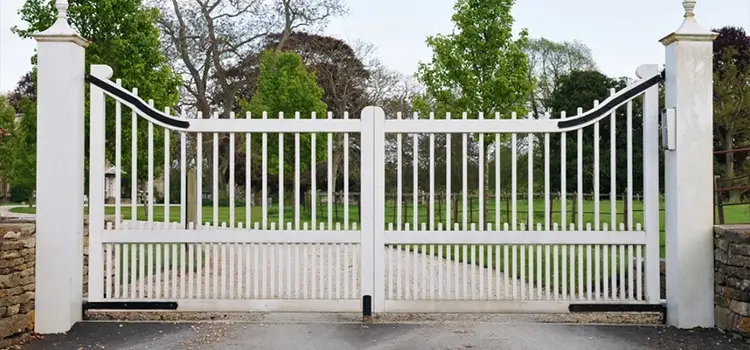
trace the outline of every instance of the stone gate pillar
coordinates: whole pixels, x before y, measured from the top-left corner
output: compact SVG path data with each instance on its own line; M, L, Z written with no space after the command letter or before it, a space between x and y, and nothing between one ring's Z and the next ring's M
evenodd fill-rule
M36 248L35 331L42 334L67 332L75 322L81 320L82 313L84 189L84 162L85 48L89 43L77 34L67 23L68 2L64 0L56 0L58 18L52 27L34 36L38 43L37 86L37 175Z
M667 323L680 328L705 327L714 327L713 274L713 147L713 63L712 57L713 41L718 35L698 25L694 17L695 0L683 0L683 6L685 10L684 21L678 29L661 40L666 47L665 108L676 116L668 129L675 146L665 153L666 239Z

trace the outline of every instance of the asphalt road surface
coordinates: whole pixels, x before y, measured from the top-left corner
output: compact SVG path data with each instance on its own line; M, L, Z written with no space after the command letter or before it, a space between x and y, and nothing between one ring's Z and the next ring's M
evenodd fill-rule
M121 322L115 321L79 323L66 335L48 335L25 344L24 349L35 350L62 349L213 349L220 350L243 349L322 349L326 350L351 349L533 349L598 349L750 349L750 343L714 329L681 330L657 325L593 325L540 323L509 319L502 321L466 320L454 322L367 323L349 322L279 322L267 319L257 322L236 321L230 322Z

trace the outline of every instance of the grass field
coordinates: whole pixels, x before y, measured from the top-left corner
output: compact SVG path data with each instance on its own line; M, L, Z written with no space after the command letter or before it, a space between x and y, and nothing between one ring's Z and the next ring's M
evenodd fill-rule
M468 203L464 214L463 202L453 202L450 212L451 227L457 223L461 226L464 222L479 226L480 213L477 202ZM614 222L609 201L600 201L599 206L599 221L601 230L605 225L611 228L613 221L618 227L625 224L626 218L624 201L617 201ZM513 218L512 206L503 202L496 213L494 201L488 201L484 223L490 222L494 227L496 216L499 212L501 224L507 223L512 226ZM230 207L218 207L218 216L214 218L214 206L202 206L202 222L230 224ZM531 209L532 222L535 227L540 223L543 230L546 223L545 204L543 200L534 200ZM593 201L584 201L581 211L584 225L590 224L594 230L597 216L595 212L596 206ZM726 208L725 214L728 222L742 222L743 217L750 217L747 207L734 206ZM516 204L516 223L526 225L529 217L529 201L519 199ZM398 228L397 207L394 201L389 201L385 209L385 217L386 225L393 224L393 228ZM409 225L413 227L415 214L412 203L404 203L401 208L402 226ZM555 224L562 225L563 219L559 200L550 208L549 217L550 229ZM344 225L346 207L339 204L331 209L330 223ZM445 227L448 221L444 202L439 208L436 202L434 210L435 227L441 224ZM326 204L317 205L315 221L317 225L329 223L329 212ZM429 226L430 211L427 205L418 205L416 223ZM634 202L632 210L632 221L634 226L643 223L643 202ZM571 210L575 207L572 199L566 203L565 225L576 223L579 215ZM250 224L262 223L263 215L261 206L252 206L250 214ZM269 224L279 225L279 206L269 206L267 218ZM164 222L166 213L163 205L153 205L153 221ZM311 225L313 217L308 208L300 208L300 225ZM291 206L285 206L283 220L284 225L295 222L295 209ZM168 222L181 222L179 205L170 205ZM246 207L238 207L234 209L235 223L242 223L245 227L246 215ZM349 223L359 223L359 212L356 204L348 206ZM145 207L137 206L136 220L148 220L148 214ZM121 212L124 219L134 218L130 205L121 206ZM16 213L35 213L35 207L15 207L10 210ZM660 230L664 232L664 213L663 204L660 213ZM115 215L115 206L106 206L105 215ZM664 240L662 234L661 244L663 253Z
M584 269L591 263L587 251L592 248L591 258L604 260L604 250L609 249L609 268L612 269L611 258L615 257L615 271L619 274L622 261L635 256L635 249L631 250L627 247L601 247L600 253L596 255L597 247L586 246L576 250L575 272L579 270L577 265L581 262ZM726 223L741 223L750 222L750 206L738 206L725 207ZM202 222L230 222L230 211L228 207L218 207L218 216L214 219L213 206L203 206L202 211ZM600 201L599 206L599 221L601 225L610 225L612 221L610 201ZM545 224L545 212L544 201L538 200L533 202L532 212L533 222ZM582 212L584 222L594 226L595 218L595 202L585 200ZM517 223L525 223L529 216L529 203L525 200L518 200L516 207ZM538 276L534 268L534 280L546 281L546 250L542 248L542 259L536 258L538 251L534 248L534 261L542 263L542 274ZM332 210L331 223L344 225L345 206L337 204ZM479 220L479 207L475 201L470 208L467 202L466 222L477 224ZM403 225L414 222L413 206L407 202L401 208ZM396 226L396 207L394 202L389 202L385 209L386 225L391 223ZM643 202L635 202L632 208L634 225L643 222ZM551 209L550 225L562 223L559 200ZM328 223L328 207L324 204L317 207L316 223ZM462 250L452 251L449 258L472 262L472 250L468 248L466 256ZM660 220L660 255L664 258L664 218L663 203L661 203ZM429 211L427 205L418 205L417 215L419 224L428 223ZM512 221L512 210L503 202L499 210L501 222ZM153 205L153 221L165 221L164 205ZM262 223L262 207L251 207L250 219L251 223ZM480 261L478 254L483 250L485 266L489 264L487 251L488 247L475 246L473 258L476 264ZM295 208L288 205L285 209L283 222L295 224ZM435 207L435 222L445 225L446 219L444 202L441 208ZM169 211L169 222L180 222L180 207L172 204ZM267 221L279 224L278 206L270 206L268 210ZM625 220L623 201L617 201L616 206L616 218L618 226ZM350 223L359 223L359 214L357 205L353 204L348 207ZM300 208L300 225L312 222L312 215L307 208ZM246 208L237 206L234 213L236 223L245 222ZM488 204L486 221L494 223L496 215L494 201ZM451 222L463 223L463 204L458 202L458 218L453 217L455 211L451 208ZM572 212L573 204L569 199L565 217L568 224L578 216ZM10 212L23 213L35 213L35 207L15 207ZM139 206L136 214L137 220L147 220L148 214L144 207ZM130 219L134 216L130 206L123 206L121 209L124 219ZM429 252L429 246L413 245L405 249ZM115 215L115 209L112 205L105 208L105 215ZM602 278L605 271L601 271L598 276L593 276L594 280ZM528 270L529 255L527 250L525 258ZM501 246L501 264L504 259L504 250ZM519 262L516 268L519 277L521 267ZM581 261L578 257L579 251L583 253ZM169 244L164 244L162 248L169 249Z

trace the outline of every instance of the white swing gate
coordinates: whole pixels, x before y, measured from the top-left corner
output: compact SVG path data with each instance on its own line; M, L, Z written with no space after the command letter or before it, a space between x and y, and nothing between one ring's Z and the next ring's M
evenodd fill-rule
M370 121L355 119L299 119L270 119L264 114L262 119L188 119L157 110L110 79L111 67L94 65L88 78L91 85L90 222L90 260L88 308L173 309L180 311L307 311L356 312L362 309L362 293L366 293L366 281L360 286L360 275L372 276L372 218L366 216L359 225L349 215L349 193L345 193L344 223L334 223L332 183L328 176L326 206L321 212L317 209L316 166L319 161L327 162L327 173L332 169L332 134L343 134L343 142L361 134L367 145L371 143ZM205 178L212 183L213 211L206 223L186 223L186 171L189 163L194 163L199 180L206 166L211 171ZM104 227L105 116L115 118L114 165L116 170L114 215L118 219ZM147 187L148 205L139 209L135 200L128 206L121 205L121 176L124 171L131 171L131 198L137 198L137 162L148 161ZM284 197L285 174L284 137L294 141L292 173L294 177L294 220L283 219ZM229 138L228 214L219 209L219 135ZM245 155L245 164L253 164L243 177L250 186L245 192L243 208L235 203L235 148L241 145ZM301 216L301 163L311 165L308 171L312 207L306 219ZM164 200L154 202L154 162L163 162ZM148 159L138 159L137 124L147 123ZM324 159L312 151L307 159L300 159L300 134L307 135L312 149L328 149ZM170 206L170 171L179 170L180 204ZM131 168L123 170L123 136L126 124L130 128ZM154 159L154 125L164 131L164 159ZM362 182L372 183L371 158L362 158ZM170 137L179 137L179 160L176 164L170 154ZM364 191L361 199L363 212L371 212L372 192ZM204 164L203 146L206 141L212 142L212 164ZM349 186L349 146L344 149L344 183ZM115 99L115 115L108 116L105 110L105 94ZM202 219L202 183L197 183L197 217ZM275 151L268 147L278 139L278 163L268 162ZM122 120L121 104L132 109L131 121ZM262 192L261 205L253 205L251 195L256 189ZM278 174L277 193L271 192L272 171ZM252 188L255 176L262 177L261 189ZM164 220L155 220L162 208Z
M538 313L617 309L646 310L659 304L659 207L658 84L663 78L656 65L639 68L640 79L587 112L562 119L513 119L419 118L389 118L377 107L365 107L359 120L308 117L243 119L188 119L157 110L109 79L113 72L106 66L91 67L91 111L89 281L89 308L162 308L184 311L274 311L383 312L523 312ZM583 129L593 127L594 139L613 143L616 137L627 137L627 189L615 189L616 166L609 167L610 174L600 174L599 165L593 165L593 218L583 219ZM212 217L205 224L186 222L186 172L190 162L202 179L204 165L212 170ZM147 185L148 206L122 205L120 181L124 172L130 170L131 198L137 198L138 146L137 123L146 121L148 130ZM114 118L115 222L105 227L105 118ZM534 222L534 174L536 145L543 145L544 219ZM219 204L219 135L228 135L228 214ZM642 164L633 163L633 99L643 97ZM552 219L551 195L558 192L567 199L569 183L576 183L576 224L568 222L567 200L560 203L560 220ZM623 203L628 207L627 220L617 219L617 201L600 202L600 175L611 178L611 196L627 190ZM242 147L249 170L245 171L244 207L235 198L236 147ZM445 164L462 163L460 186L451 185L451 166L445 167L444 183L436 185L435 159L438 152L444 152ZM334 149L342 154L343 199L333 192ZM294 173L292 220L284 217L285 172ZM550 134L561 134L560 169L550 169ZM154 202L155 161L163 162L164 201ZM397 167L395 204L386 192L386 162ZM180 204L170 205L170 171L179 171ZM492 164L495 173L487 187L483 174L472 185L468 180L469 162L482 174ZM510 220L504 220L500 195L504 180L510 182ZM123 152L125 129L121 105L131 108L129 155ZM634 221L634 187L643 197L643 224ZM478 225L468 215L469 192L478 193ZM615 130L615 109L626 106L627 130ZM527 186L518 182L518 157L527 155ZM350 188L358 170L359 197L355 219ZM414 171L404 173L404 140L412 140L409 150ZM469 140L492 140L492 147L478 147L478 156L468 151ZM576 159L566 159L566 137L577 138ZM212 141L211 165L204 164L203 142ZM460 159L453 159L451 136L461 140ZM502 135L509 135L509 160L495 157L506 144ZM252 192L260 176L261 205L253 205ZM115 98L115 110L110 117L105 110L105 94ZM154 125L164 129L163 144L154 146ZM293 155L284 155L283 138L294 139ZM560 188L550 188L550 172L560 171ZM197 181L198 217L202 217L202 181ZM643 184L634 184L633 167L642 167ZM610 135L599 135L599 124L610 120ZM593 143L594 163L602 164L599 151L599 142ZM422 137L427 139L429 156L419 155ZM577 174L566 174L567 161L577 162ZM179 144L179 161L171 159L171 144ZM420 187L419 171L427 168L428 182ZM318 193L318 174L324 174L325 193ZM164 159L154 159L156 147L163 147ZM509 179L499 177L504 167L511 167ZM610 146L609 160L615 165L616 149ZM121 169L125 156L132 160L130 169ZM411 174L411 193L405 193L405 181ZM278 138L278 152L267 145ZM601 206L610 207L606 218L602 218ZM326 198L322 212L317 206L319 199ZM526 220L518 217L526 204ZM436 149L436 137L446 140ZM302 208L303 195L310 204ZM420 203L425 188L427 201ZM163 220L155 220L163 209ZM350 161L358 153L360 161Z
M659 116L658 85L664 77L656 65L643 65L638 70L639 80L631 84L585 112L579 108L578 115L560 119L519 119L514 113L511 119L500 119L499 113L487 119L467 119L466 113L457 119L428 117L385 119L382 115L375 118L376 141L384 139L384 135L396 134L394 158L376 152L377 168L375 228L387 227L383 235L376 231L374 312L487 312L556 313L598 311L664 311L660 302L659 175ZM384 222L383 161L395 159L397 174L395 220ZM627 180L623 204L627 205L627 217L618 219L617 201L601 202L600 183L602 175L610 175L610 198L617 198L616 173L625 171ZM593 139L611 144L608 160L599 154L600 142L593 143L593 175L586 180L583 171L583 130L593 128ZM633 157L633 101L643 96L642 126L642 164L635 164ZM442 186L436 186L435 159L436 152L444 152L446 164L461 163L461 185L451 187L451 166L445 166ZM567 183L576 184L574 204L577 225L565 219L571 213L566 200L558 202L560 217L552 221L551 194L559 192L561 198L567 198ZM425 187L414 185L420 182L417 170L404 175L402 141L411 139L412 164L429 164L416 169L425 169L429 178ZM534 194L538 190L534 181L534 166L543 168L543 218L535 223ZM627 138L626 169L609 166L609 174L600 174L599 163L616 164L616 138ZM584 218L583 181L593 181L593 217ZM550 134L560 134L560 168L550 169ZM634 187L643 195L643 225L634 220ZM493 194L485 194L485 168L498 153L501 159L493 162L495 175L491 177ZM527 184L518 183L518 157L527 154ZM478 196L478 224L469 219L469 192ZM615 116L618 107L626 107L626 129L617 131ZM566 137L577 138L576 158L566 159ZM492 140L492 149L509 148L510 158L504 160L500 152L485 153L484 140ZM510 183L510 208L505 207L500 195L503 182ZM479 175L476 182L468 183L467 163L473 163ZM453 158L451 136L461 140L460 159ZM560 171L560 188L550 188L550 173ZM633 167L642 167L643 182L635 185ZM568 160L577 163L577 174L565 174ZM609 135L599 135L600 123L611 122ZM427 160L419 152L420 140L429 145ZM470 139L478 140L478 151L467 154ZM404 191L404 177L411 177L411 194ZM543 160L534 157L537 145L542 145ZM503 167L511 167L509 179L500 177ZM422 204L421 188L428 188L426 204ZM457 201L452 202L451 188L460 190ZM436 135L443 135L445 140L436 148ZM403 200L422 209L403 208ZM485 218L485 196L491 206ZM434 209L442 201L443 213ZM509 134L509 147L502 139ZM445 193L438 201L436 192ZM526 214L526 220L519 219L519 214ZM504 220L509 208L511 218Z

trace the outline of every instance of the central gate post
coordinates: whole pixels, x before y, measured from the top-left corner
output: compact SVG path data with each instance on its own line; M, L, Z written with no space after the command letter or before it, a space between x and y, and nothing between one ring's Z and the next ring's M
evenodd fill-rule
M718 35L702 27L694 19L695 0L684 0L685 18L679 29L661 40L666 47L665 107L675 112L674 125L667 127L668 133L674 133L674 145L665 155L666 233L666 249L667 323L680 328L714 327L714 309L713 204L713 75L712 42Z
M384 219L384 151L384 143L385 139L384 128L385 116L382 108L371 106L363 108L361 115L361 180L361 209L360 213L361 223L361 278L362 308L365 321L369 320L373 312L384 312L385 295L384 254L385 247L383 239L385 226Z
M84 175L84 128L85 48L89 43L77 34L67 23L68 2L59 0L54 4L58 11L58 18L51 28L34 36L38 43L37 86L37 182L36 241L35 332L43 334L67 332L82 316L83 265Z

